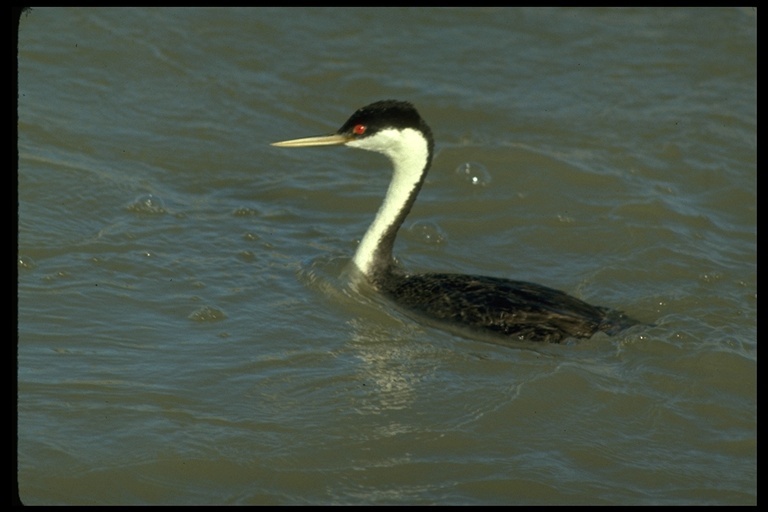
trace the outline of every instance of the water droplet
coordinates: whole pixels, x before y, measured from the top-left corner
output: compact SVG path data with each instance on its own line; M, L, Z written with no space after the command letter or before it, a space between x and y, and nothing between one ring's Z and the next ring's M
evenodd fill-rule
M20 255L18 258L18 268L21 269L31 269L35 267L35 265L34 261L30 258L29 257Z
M447 238L445 233L438 225L431 222L423 221L415 221L408 229L409 235L418 239L424 243L431 245L441 245Z
M455 170L455 174L464 181L477 186L488 186L491 182L491 174L484 165L477 162L466 162L459 165Z
M188 317L189 319L200 322L214 322L223 320L227 318L226 314L222 311L220 309L208 306L204 306L192 312Z
M152 194L146 194L139 197L127 207L129 211L148 214L162 214L167 213L164 203L162 199Z

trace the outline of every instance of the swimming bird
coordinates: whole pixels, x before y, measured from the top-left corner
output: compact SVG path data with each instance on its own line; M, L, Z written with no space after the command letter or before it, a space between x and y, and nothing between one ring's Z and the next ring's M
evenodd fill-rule
M392 253L397 233L411 209L423 184L433 157L434 142L431 130L412 104L404 101L384 100L360 108L332 135L309 137L272 143L272 145L286 148L340 145L381 153L389 158L393 166L393 174L382 204L354 254L352 264L374 289L400 306L429 322L453 330L485 337L558 343L571 338L588 338L598 332L614 334L636 322L620 312L606 307L594 306L560 291L538 284L495 277L445 273L408 273L395 263Z

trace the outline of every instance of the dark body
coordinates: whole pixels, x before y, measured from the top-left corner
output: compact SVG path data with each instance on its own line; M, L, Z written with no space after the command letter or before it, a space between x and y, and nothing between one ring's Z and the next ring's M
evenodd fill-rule
M599 332L614 334L636 323L621 312L600 306L594 306L560 291L530 282L509 280L495 277L454 274L418 274L410 275L395 271L375 283L379 291L403 307L425 318L447 323L463 330L468 329L493 336L532 341L559 343L570 337L577 338L587 338Z

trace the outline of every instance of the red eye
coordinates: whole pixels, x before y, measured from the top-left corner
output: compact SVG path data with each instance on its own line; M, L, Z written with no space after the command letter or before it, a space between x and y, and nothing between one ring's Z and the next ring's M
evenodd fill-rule
M353 127L352 132L356 135L363 135L365 132L367 128L366 126L362 124L358 124Z

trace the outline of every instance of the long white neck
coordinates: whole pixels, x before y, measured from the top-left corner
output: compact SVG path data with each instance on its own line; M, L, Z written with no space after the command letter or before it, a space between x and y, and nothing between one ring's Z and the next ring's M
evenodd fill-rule
M354 256L353 263L360 271L370 279L374 279L378 273L387 269L392 264L392 250L397 232L415 200L425 176L430 158L428 143L419 130L409 129L401 130L387 129L379 132L373 136L347 143L348 146L382 153L389 157L394 167L392 178L383 201L372 223L362 239Z

